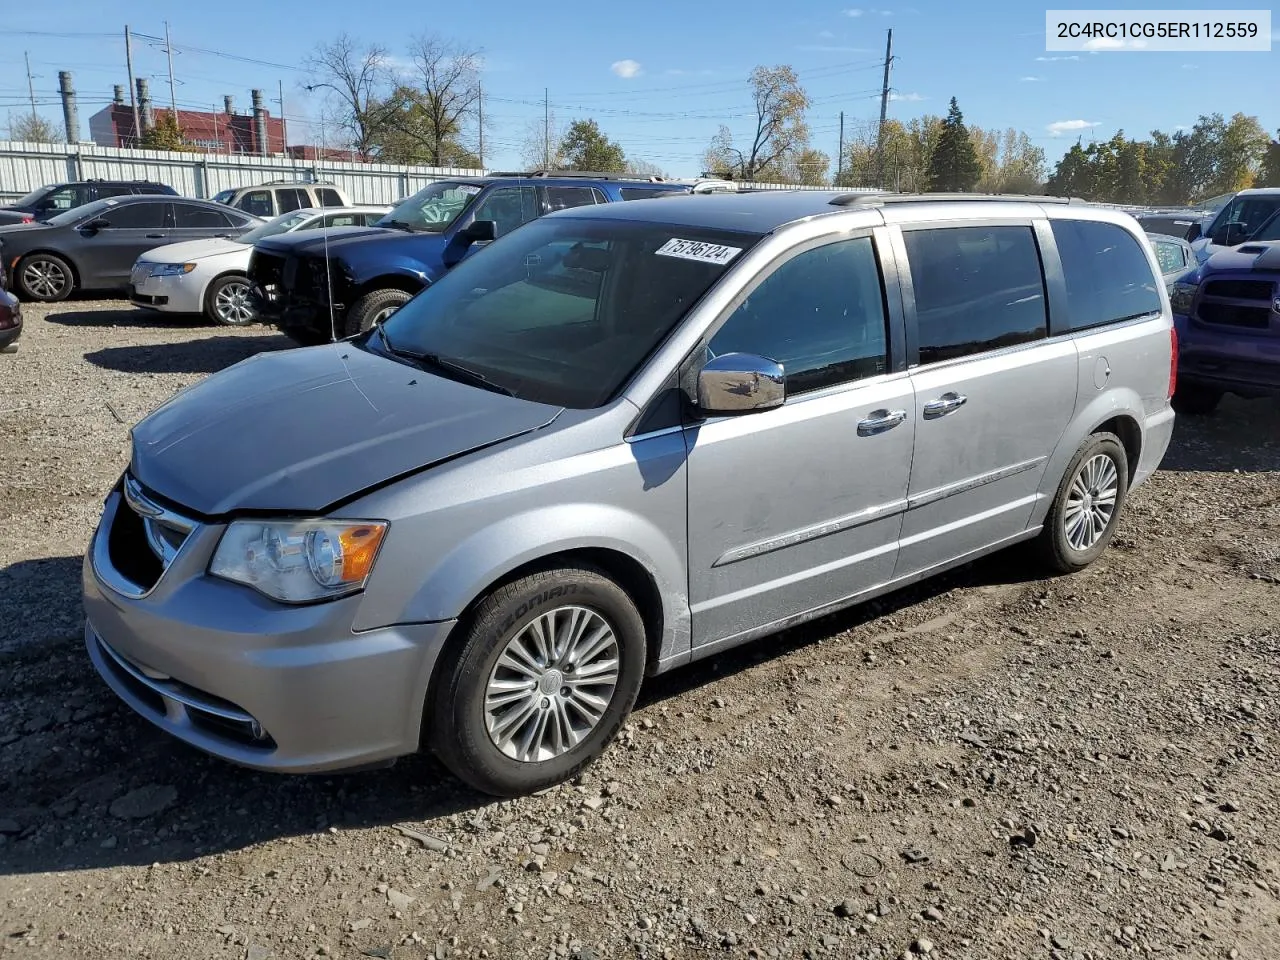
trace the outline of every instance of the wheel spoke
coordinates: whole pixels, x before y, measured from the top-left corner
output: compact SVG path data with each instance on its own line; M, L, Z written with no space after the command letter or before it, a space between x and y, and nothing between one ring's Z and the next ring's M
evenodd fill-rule
M502 715L491 727L491 735L498 746L502 747L509 743L521 728L538 709L538 701L536 697L530 697L517 707Z
M576 665L588 664L607 648L616 644L614 634L608 625L601 621L595 630L569 654L571 661Z
M498 660L497 666L502 667L527 677L535 681L541 674L541 667L531 659L523 647L513 642Z

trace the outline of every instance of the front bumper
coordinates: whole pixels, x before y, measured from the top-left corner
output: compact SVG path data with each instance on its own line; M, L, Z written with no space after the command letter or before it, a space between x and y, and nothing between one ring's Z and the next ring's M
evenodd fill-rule
M197 277L197 271L185 275L162 277L150 277L146 271L135 269L130 279L129 292L131 302L138 306L163 312L182 313L201 313L203 309L203 299L206 283L204 279Z
M1178 382L1213 388L1247 397L1280 396L1280 338L1272 332L1260 331L1241 332L1217 326L1209 327L1180 316L1174 316L1179 340Z
M86 645L95 668L115 693L144 718L191 745L229 761L261 770L303 773L349 769L377 763L418 750L425 695L434 665L455 621L397 625L357 633L352 627L361 595L321 604L290 606L276 603L249 589L204 574L223 527L198 526L151 589L136 597L121 592L122 574L113 565L107 539L118 512L129 510L119 492L112 492L83 566Z

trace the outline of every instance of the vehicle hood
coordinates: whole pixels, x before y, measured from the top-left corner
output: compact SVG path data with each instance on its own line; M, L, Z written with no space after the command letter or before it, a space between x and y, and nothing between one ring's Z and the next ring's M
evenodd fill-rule
M1202 272L1207 276L1212 272L1231 270L1246 271L1255 270L1280 271L1280 241L1248 241L1233 248L1217 248L1208 259Z
M318 229L281 234L258 241L255 248L280 255L322 252L327 244L330 254L354 243L365 243L376 237L406 239L412 237L420 238L438 236L429 234L412 234L396 228L366 227L340 227L325 231Z
M208 257L239 253L244 254L247 258L251 246L224 238L208 238L162 245L149 250L140 256L138 260L153 263L163 263L196 261Z
M440 377L362 349L350 342L257 355L182 391L139 423L132 431L132 474L145 486L165 498L209 517L243 510L315 513L380 483L546 426L558 416L563 408L513 398Z

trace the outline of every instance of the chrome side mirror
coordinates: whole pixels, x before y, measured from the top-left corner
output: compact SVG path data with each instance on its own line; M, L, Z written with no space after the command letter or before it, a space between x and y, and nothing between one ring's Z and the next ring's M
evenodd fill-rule
M744 353L730 353L715 357L705 364L698 375L698 406L704 412L710 414L735 414L761 411L780 407L785 401L785 373L782 364L757 355Z

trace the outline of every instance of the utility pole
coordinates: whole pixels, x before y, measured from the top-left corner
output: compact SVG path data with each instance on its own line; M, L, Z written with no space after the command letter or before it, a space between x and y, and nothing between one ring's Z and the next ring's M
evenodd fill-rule
M129 83L130 97L134 122L134 134L132 146L137 146L142 134L139 108L137 99L135 78L132 65L131 48L131 38L129 26L127 24L124 30L126 53L126 59Z
M836 185L839 185L842 176L843 168L844 121L844 112L841 110L839 120L839 139L838 144Z
M478 107L478 158L480 170L484 170L484 126L483 103L483 94L482 83L478 81L477 85Z
M168 61L169 83L171 95L171 107L173 119L176 127L178 118L176 102L176 95L173 64L173 52L170 38L169 23L165 20L165 44Z
M287 120L285 118L285 106L283 96L283 84L281 79L278 79L278 91L279 97L278 101L279 107L279 115L281 123L282 135L282 151L288 154Z
M892 51L892 30L889 28L885 56L879 125L877 139L877 186L883 190L884 168L883 146L884 128L886 122L887 106L890 90L889 86L891 65L893 60Z
M549 137L550 133L549 122L549 88L544 88L544 161L543 170L549 170L551 165L550 160Z
M30 66L29 53L24 51L24 57L28 82L31 111L32 119L33 123L38 123L38 119L36 105L33 82L33 77Z

